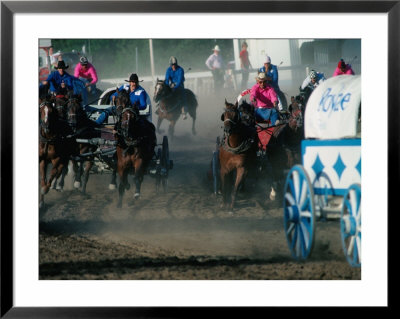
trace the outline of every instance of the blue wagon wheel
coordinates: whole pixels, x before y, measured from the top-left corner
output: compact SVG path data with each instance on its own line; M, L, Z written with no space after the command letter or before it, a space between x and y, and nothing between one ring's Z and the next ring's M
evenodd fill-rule
M315 234L315 214L314 193L307 173L301 165L295 165L290 171L286 179L284 190L284 200L283 204L284 212L284 228L286 237L292 256L297 260L304 260L309 257L313 249Z
M354 184L350 186L343 199L343 203L341 213L341 218L340 222L341 228L341 237L343 250L347 260L352 267L361 267L361 186L358 184Z

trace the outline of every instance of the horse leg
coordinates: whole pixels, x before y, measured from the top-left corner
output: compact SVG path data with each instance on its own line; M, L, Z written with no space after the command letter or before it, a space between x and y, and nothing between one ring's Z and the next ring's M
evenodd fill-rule
M143 183L144 176L142 168L142 165L140 164L135 167L134 181L135 183L135 190L134 199L138 199L140 196L140 192L142 181Z
M230 189L231 184L230 181L231 177L229 173L225 170L221 169L220 175L221 177L221 184L222 196L223 200L221 206L221 208L225 208L228 202L229 191Z
M245 170L244 167L240 167L236 169L236 178L235 182L231 195L231 200L230 207L229 207L231 211L234 209L234 206L238 189L244 179L245 174Z
M116 188L116 174L117 172L116 167L113 167L112 169L111 180L109 185L109 189L111 190L115 190Z
M195 123L196 119L197 118L193 117L192 124L192 134L195 135L196 135L197 131L196 133L195 127Z
M77 168L75 176L74 188L79 189L81 185L81 177L83 173L83 161L80 161L75 163Z
M174 132L174 127L176 123L176 121L175 120L171 120L168 131L168 135L171 140L173 140Z
M54 159L50 162L52 162L52 170L51 168L49 179L46 184L45 193L46 194L49 190L51 186L53 181L56 177L56 176L60 174L63 166L60 163L60 159L58 158L56 159Z
M47 164L46 160L41 160L40 163L40 170L41 184L40 199L39 204L39 208L42 208L44 205L44 195L46 192L46 178Z
M81 190L84 195L86 192L86 188L89 177L90 171L93 165L93 161L86 161L85 169L84 170L82 186L82 190ZM80 164L83 165L83 164L84 163Z
M122 200L125 190L127 182L128 170L121 166L122 167L118 167L118 173L120 178L119 191L119 196L118 201L117 208L121 208L122 206Z
M158 115L157 126L157 132L158 134L162 134L163 132L164 131L160 130L160 126L163 120L163 118L159 116Z
M54 188L58 191L62 193L65 182L65 176L66 176L68 172L68 168L67 164L69 163L63 163L62 168L59 174L57 174L54 185Z

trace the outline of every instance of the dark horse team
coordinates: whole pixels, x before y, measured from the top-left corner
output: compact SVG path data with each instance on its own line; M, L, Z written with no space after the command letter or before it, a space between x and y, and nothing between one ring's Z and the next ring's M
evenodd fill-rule
M103 128L102 123L109 116L114 116L115 124L112 131L116 145L115 159L110 163L113 173L111 182L115 184L117 172L120 183L118 187L119 192L118 207L122 207L122 200L125 190L129 189L128 175L133 174L135 186L134 199L139 198L144 174L153 156L156 144L156 130L160 133L160 126L163 119L170 120L169 137L173 137L175 124L181 116L185 120L188 114L192 119L192 134L196 135L195 124L198 103L196 97L192 91L184 87L184 69L179 65L176 57L171 56L164 80L157 79L153 100L158 104L155 112L158 116L157 127L151 121L151 99L143 87L139 85L139 77L133 73L125 84L115 90L108 96L111 106L103 111L83 104L81 95L75 85L77 81L68 77L67 68L63 61L59 61L56 73L52 78L52 82L41 85L39 103L40 107L39 154L41 181L40 206L44 205L44 196L53 184L55 189L62 190L69 161L72 161L75 173L75 187L85 193L97 146L84 141L88 139L100 137ZM242 102L228 103L225 99L225 108L221 117L224 129L219 152L219 166L223 206L233 210L237 193L251 169L258 167L260 158L269 163L274 189L278 189L284 167L291 167L298 158L299 147L302 136L302 116L303 110L297 100L291 104L290 112L277 112L278 99L274 89L267 84L266 73L260 72L256 79L257 83L249 90L252 103ZM101 121L92 121L88 115L94 111L102 112ZM47 166L50 162L53 167L47 180Z

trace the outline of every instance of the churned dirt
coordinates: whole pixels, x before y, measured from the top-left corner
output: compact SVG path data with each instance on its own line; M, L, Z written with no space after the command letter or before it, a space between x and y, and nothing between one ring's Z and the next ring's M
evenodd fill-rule
M73 188L69 179L63 192L52 190L45 196L46 207L39 214L39 279L90 280L94 279L115 280L296 280L361 280L361 269L349 267L341 248L339 220L317 221L315 246L312 255L306 262L293 261L286 241L283 226L283 211L281 202L267 201L266 182L248 182L246 190L240 193L234 213L220 209L221 198L213 194L212 185L207 176L216 138L222 132L220 119L224 98L217 101L205 98L199 100L196 137L191 135L191 119L178 121L174 139L169 141L170 157L175 164L169 175L167 192L155 192L155 179L149 175L145 175L140 200L133 201L133 181L130 177L131 189L126 192L122 209L116 209L118 191L108 189L110 174L91 174L85 196ZM158 135L158 143L162 142L162 135ZM163 123L162 128L166 131L167 123Z

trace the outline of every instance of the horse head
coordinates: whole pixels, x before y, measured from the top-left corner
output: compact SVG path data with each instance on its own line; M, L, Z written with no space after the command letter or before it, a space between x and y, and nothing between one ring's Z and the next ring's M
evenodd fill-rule
M291 129L296 132L297 130L302 128L303 126L303 118L302 105L302 101L301 97L296 97L296 98L292 103L292 107L288 123L290 128Z
M82 116L84 115L84 113L81 106L81 97L78 95L69 95L68 98L66 105L66 119L68 124L73 131L74 132L76 132L78 126Z
M54 108L53 103L51 98L44 98L41 102L39 107L40 121L40 127L42 131L43 134L46 135L51 134L55 127L56 129L55 124L57 120L57 114Z
M118 118L122 113L123 109L124 109L131 106L131 103L129 94L127 90L123 89L119 90L117 87L116 90L117 95L115 99L116 113L117 111Z
M254 126L255 124L254 106L253 105L248 103L245 101L244 101L240 104L239 109L241 121L244 125L249 126Z
M120 127L119 132L125 141L126 142L132 142L135 138L135 126L139 118L139 113L138 109L136 105L133 106L124 108L122 111L120 119Z
M157 104L160 100L162 98L170 94L171 90L169 86L165 84L166 83L162 80L160 80L157 78L156 84L155 86L153 99Z
M229 103L225 98L225 106L224 113L221 115L221 119L224 123L224 133L228 136L232 134L239 126L241 122L240 118L240 114L237 101L235 104Z

